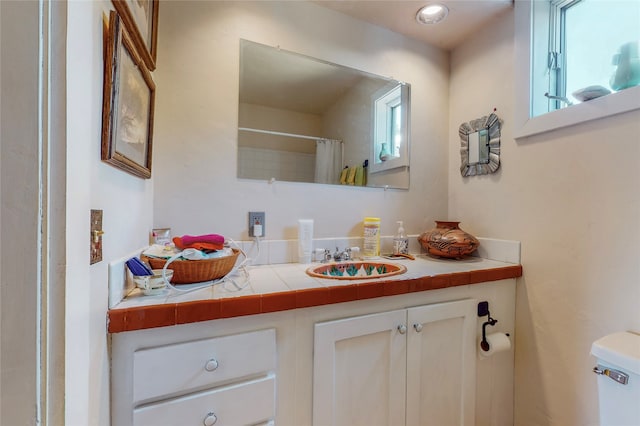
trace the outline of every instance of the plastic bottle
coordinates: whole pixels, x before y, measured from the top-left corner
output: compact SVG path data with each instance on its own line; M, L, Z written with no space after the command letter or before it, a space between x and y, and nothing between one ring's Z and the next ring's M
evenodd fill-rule
M364 217L364 241L362 254L364 258L370 258L379 256L380 252L380 218L370 217Z
M307 264L311 263L312 257L313 231L314 221L311 219L300 219L298 222L298 255L299 263Z
M395 255L404 254L408 254L408 239L406 235L404 230L402 221L396 221L399 226L396 234L393 240L393 254Z

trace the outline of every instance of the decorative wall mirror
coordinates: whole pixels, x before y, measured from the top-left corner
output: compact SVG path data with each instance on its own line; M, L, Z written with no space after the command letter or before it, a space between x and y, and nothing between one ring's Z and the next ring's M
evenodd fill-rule
M239 118L238 123L238 178L251 179L409 189L409 87L406 83L246 40L240 40ZM380 155L384 147L389 150L389 155Z
M500 167L500 136L501 122L494 110L491 114L469 122L462 123L459 129L459 133L461 144L461 165L460 170L463 177L493 173Z

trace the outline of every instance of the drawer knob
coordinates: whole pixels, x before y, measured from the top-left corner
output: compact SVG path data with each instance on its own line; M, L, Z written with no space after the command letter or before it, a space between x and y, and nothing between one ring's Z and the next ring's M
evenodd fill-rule
M209 412L202 423L206 426L213 426L217 421L217 417L213 412Z
M214 371L218 368L219 364L217 360L213 358L209 360L208 360L205 365L205 370L210 372Z
M416 332L421 332L423 328L423 325L421 323L417 323L413 325L414 328Z

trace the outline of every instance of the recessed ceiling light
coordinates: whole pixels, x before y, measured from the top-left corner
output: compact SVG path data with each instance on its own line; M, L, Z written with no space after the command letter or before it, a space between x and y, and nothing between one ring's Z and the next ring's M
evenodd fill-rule
M446 18L448 14L449 10L445 5L439 4L430 4L425 6L418 11L416 15L416 19L419 23L424 24L435 24L440 22Z

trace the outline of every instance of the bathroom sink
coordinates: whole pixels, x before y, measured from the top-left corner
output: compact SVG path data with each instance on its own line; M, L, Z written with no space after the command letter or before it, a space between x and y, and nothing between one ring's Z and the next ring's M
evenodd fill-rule
M323 264L311 267L306 270L307 274L313 277L320 278L348 280L357 280L366 279L383 278L404 273L407 270L405 266L398 264L381 261L351 261L345 262Z

